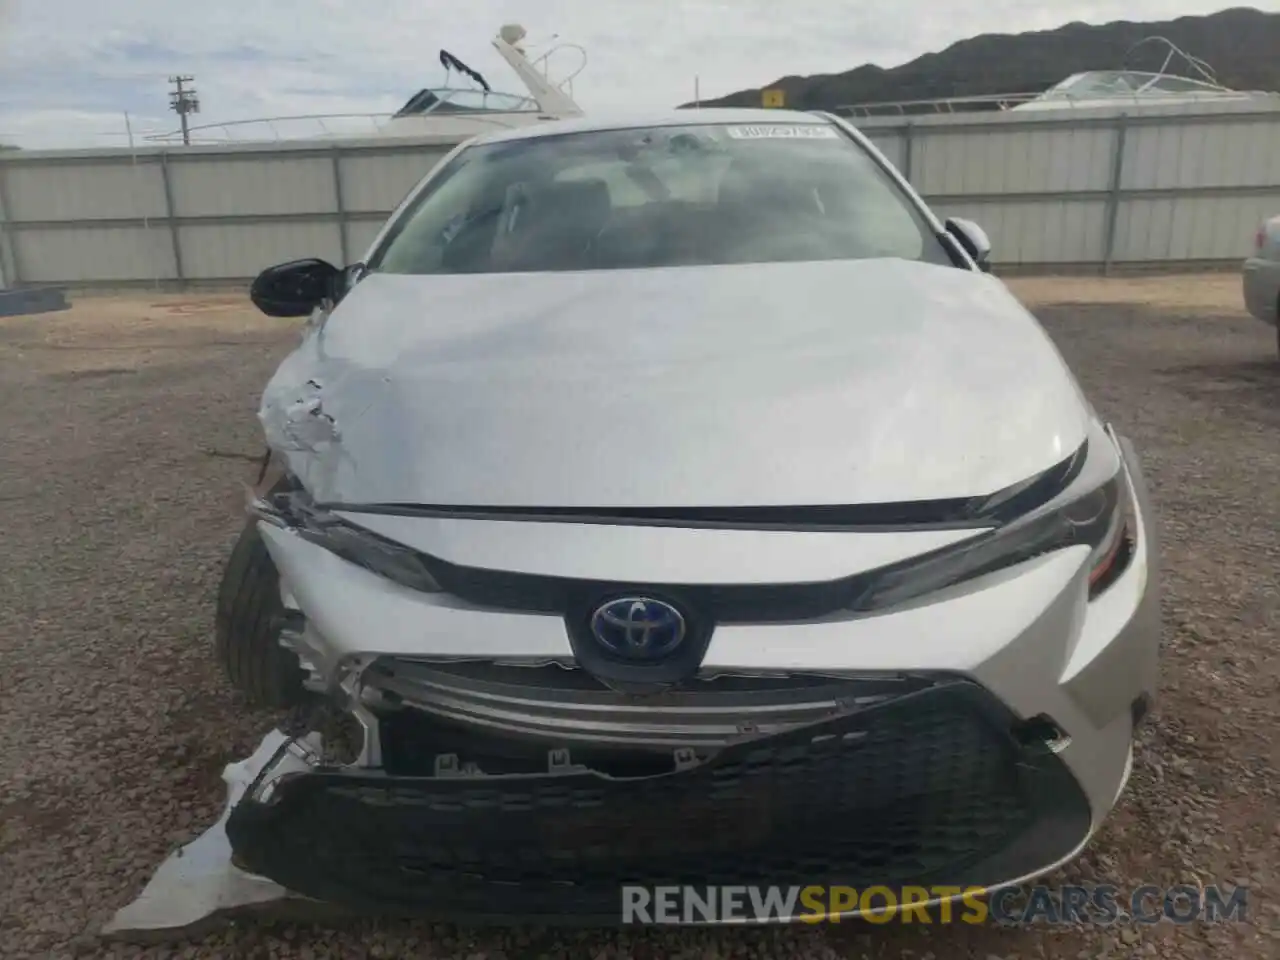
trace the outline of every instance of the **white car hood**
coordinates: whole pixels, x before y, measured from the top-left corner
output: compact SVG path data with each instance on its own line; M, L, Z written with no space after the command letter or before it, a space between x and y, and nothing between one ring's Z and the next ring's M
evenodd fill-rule
M530 274L365 277L328 318L318 316L267 387L260 414L268 439L319 502L494 507L666 507L857 504L981 496L1017 483L1063 460L1083 442L1091 410L1043 330L998 280L974 272L896 260L866 260Z

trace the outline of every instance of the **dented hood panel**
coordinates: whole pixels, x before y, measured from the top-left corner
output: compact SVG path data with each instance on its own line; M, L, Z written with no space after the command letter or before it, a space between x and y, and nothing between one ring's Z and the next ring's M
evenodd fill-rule
M328 317L317 317L266 389L260 414L268 440L320 502L585 507L847 504L983 495L1017 482L1060 462L1083 442L1089 408L1047 335L997 279L961 270L893 260L878 260L537 274L366 277Z

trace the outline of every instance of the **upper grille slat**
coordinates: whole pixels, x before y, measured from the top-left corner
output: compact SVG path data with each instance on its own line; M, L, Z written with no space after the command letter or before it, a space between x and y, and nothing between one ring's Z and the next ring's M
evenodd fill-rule
M655 747L720 747L741 737L744 727L763 733L778 733L824 720L859 706L869 706L925 687L928 681L905 677L847 678L779 678L725 677L691 680L681 687L641 696L619 693L590 678L584 671L557 666L496 668L482 664L451 665L384 657L363 675L366 688L396 697L402 704L441 718L509 734L563 744L604 744Z
M619 509L611 508L498 508L389 504L322 504L323 509L358 514L505 521L598 524L621 526L654 525L694 528L801 530L902 532L944 529L982 529L1006 523L1051 500L1078 475L1088 444L1037 476L987 496L937 501L823 506ZM895 563L835 579L810 582L697 584L601 580L465 566L419 551L418 558L441 589L467 603L486 608L566 614L609 595L656 595L671 598L713 623L810 621L859 607ZM955 547L954 543L912 558L910 563Z

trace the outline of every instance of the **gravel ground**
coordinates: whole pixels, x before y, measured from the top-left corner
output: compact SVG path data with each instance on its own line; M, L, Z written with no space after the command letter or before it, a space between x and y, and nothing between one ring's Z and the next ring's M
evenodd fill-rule
M1276 957L1280 914L1272 893L1280 877L1280 805L1276 730L1280 711L1280 660L1272 654L1280 612L1280 371L1273 334L1241 312L1234 276L1139 280L1017 280L1013 285L1037 310L1098 405L1139 443L1162 517L1166 575L1163 689L1155 718L1143 734L1130 791L1087 855L1048 882L1090 880L1128 886L1198 881L1249 884L1249 920L1243 924L1074 929L910 928L849 923L822 929L586 932L472 930L399 922L351 921L332 928L242 925L162 947L99 941L94 931L137 893L164 856L215 819L222 804L221 767L249 752L273 720L239 706L211 661L213 599L222 561L240 525L240 485L260 447L253 414L259 389L293 338L292 325L258 317L237 297L81 298L70 312L0 321L0 656L0 956L489 957L937 957Z

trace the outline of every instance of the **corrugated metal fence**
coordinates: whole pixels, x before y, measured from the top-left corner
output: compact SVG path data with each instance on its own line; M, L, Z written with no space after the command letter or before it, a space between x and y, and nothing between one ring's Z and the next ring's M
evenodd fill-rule
M1092 270L1123 266L1182 267L1236 262L1246 255L1257 222L1280 211L1280 112L1243 104L1200 113L1174 108L1137 117L1094 111L1054 111L1054 115L1010 113L867 119L858 123L942 215L964 215L981 223L992 237L997 265L1028 270ZM15 153L0 157L0 272L11 284L172 285L245 280L270 263L312 254L345 263L361 256L387 214L454 142L440 137L409 140L377 139L158 149Z
M1027 268L1186 267L1240 262L1247 255L1258 223L1280 211L1280 108L1261 111L1246 104L1218 105L1209 113L1172 109L1135 116L1069 110L1066 117L1014 113L930 118L913 122L864 120L859 124L941 215L965 216L983 225L992 239L996 263Z
M343 263L361 255L385 218L421 176L458 141L436 139L318 143L314 142L137 151L82 151L33 154L0 162L0 200L5 212L7 275L23 283L108 284L210 282L250 278L266 265L298 256L317 256Z

